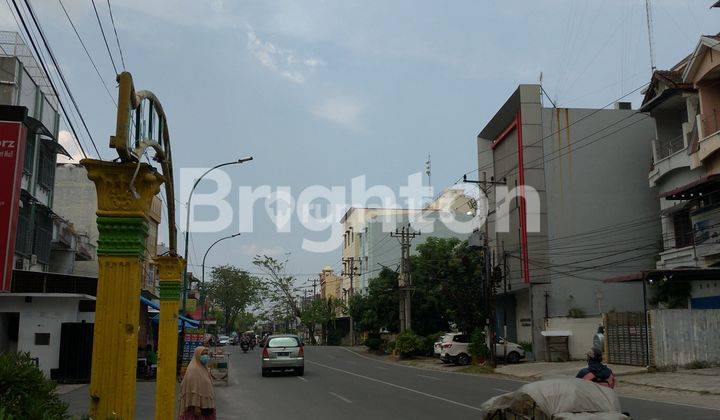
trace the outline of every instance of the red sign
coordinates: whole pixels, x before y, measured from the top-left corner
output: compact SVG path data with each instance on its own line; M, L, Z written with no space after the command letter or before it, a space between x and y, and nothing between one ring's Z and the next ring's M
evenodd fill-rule
M0 183L0 238L0 292L9 291L12 277L13 264L19 208L22 173L24 162L26 135L26 129L22 122L16 121L0 121Z

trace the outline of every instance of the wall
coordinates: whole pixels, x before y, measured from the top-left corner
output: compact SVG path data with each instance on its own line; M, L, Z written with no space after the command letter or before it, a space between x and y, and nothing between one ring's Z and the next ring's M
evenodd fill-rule
M559 109L545 108L543 112L545 138L544 142L548 221L548 259L554 271L547 276L551 283L547 310L551 316L567 316L571 308L581 309L587 315L594 315L612 310L623 311L642 309L642 289L639 284L603 284L604 279L654 268L661 231L657 192L648 187L648 170L652 162L651 143L655 136L653 120L632 110Z
M49 376L50 370L59 366L59 352L61 329L61 324L65 322L77 322L83 319L92 318L94 323L94 316L90 317L84 313L82 317L78 317L78 307L79 297L32 297L32 302L26 304L24 296L0 296L0 303L3 312L20 312L18 344L18 351L30 352L31 357L38 358L40 368ZM50 333L50 345L35 346L35 333Z
M681 367L696 362L720 363L720 313L719 309L700 310L678 309L671 310L650 310L650 315L652 330L652 348L654 352L655 365L659 367Z
M526 290L515 293L516 299L516 311L515 315L516 319L517 343L524 342L532 342L532 330L525 320L531 319L530 303L529 298L529 292L527 288Z
M569 339L569 343L570 357L575 360L581 360L585 359L585 354L592 346L593 342L593 338L602 322L602 316L595 316L584 318L556 317L547 318L547 330L564 331L571 331L572 335Z

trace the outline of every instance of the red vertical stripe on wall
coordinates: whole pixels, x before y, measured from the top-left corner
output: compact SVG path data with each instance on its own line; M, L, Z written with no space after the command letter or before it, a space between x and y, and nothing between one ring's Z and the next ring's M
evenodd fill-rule
M522 250L521 259L521 267L524 283L530 283L527 243L527 220L525 194L524 164L523 147L522 124L521 112L519 110L516 115L516 120L515 124L517 128L518 156L518 177L520 197L518 197L520 210L519 217L521 232L521 246Z

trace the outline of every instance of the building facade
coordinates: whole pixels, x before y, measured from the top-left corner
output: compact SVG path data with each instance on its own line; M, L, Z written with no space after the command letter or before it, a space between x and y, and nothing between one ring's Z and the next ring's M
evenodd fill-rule
M556 316L585 316L610 311L636 310L641 304L642 287L626 283L618 288L602 283L603 279L621 273L631 272L639 267L653 268L660 243L659 205L655 193L647 188L647 168L652 163L648 151L654 136L653 120L630 109L629 104L617 104L615 109L586 109L550 108L543 106L540 85L520 85L480 132L477 138L479 174L500 184L489 193L491 216L488 220L489 242L497 262L503 269L504 276L496 301L497 320L496 331L502 331L512 341L532 343L536 359L545 359L542 331L546 329L546 319Z

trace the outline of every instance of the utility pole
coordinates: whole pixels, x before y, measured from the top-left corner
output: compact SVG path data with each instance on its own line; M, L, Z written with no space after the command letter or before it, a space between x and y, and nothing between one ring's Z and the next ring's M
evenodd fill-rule
M492 252L489 245L489 226L486 219L484 225L483 244L481 248L481 252L484 262L483 288L485 297L485 302L488 313L488 340L491 366L496 368L497 358L495 345L496 337L496 310L495 305L496 283L492 273ZM487 198L494 185L506 185L505 178L501 181L496 181L492 176L489 181L486 178L486 173L482 172L483 180L468 180L466 175L463 176L463 182L468 183L476 184Z
M357 273L357 268L355 263L360 261L360 257L348 257L342 258L343 266L343 270L341 275L349 278L349 288L347 291L347 302L349 303L350 298L354 295L354 278ZM350 330L350 343L353 347L355 343L354 322L352 315L349 316Z
M317 291L318 279L314 278L313 281L313 297L312 299L313 301L316 300L317 295Z
M401 249L401 270L399 278L399 308L400 332L412 329L411 316L411 297L413 289L411 276L410 263L410 243L413 238L421 234L421 232L411 232L409 223L401 228L390 234L390 236L399 238Z

